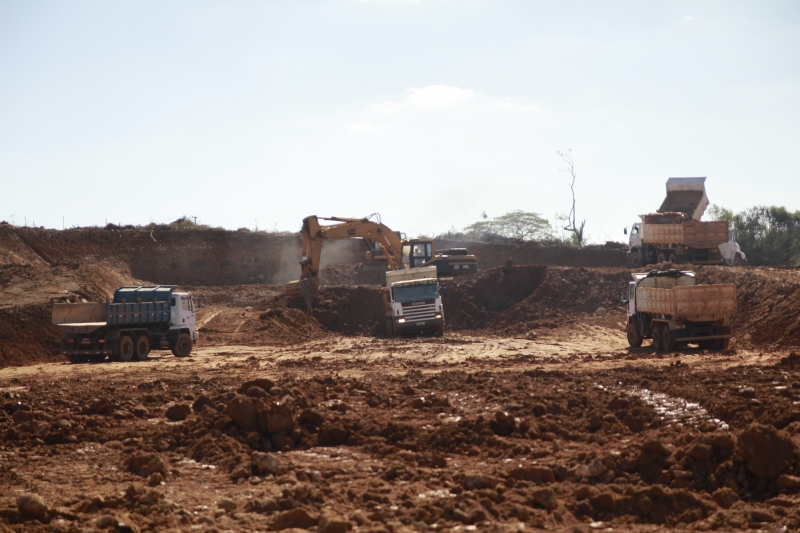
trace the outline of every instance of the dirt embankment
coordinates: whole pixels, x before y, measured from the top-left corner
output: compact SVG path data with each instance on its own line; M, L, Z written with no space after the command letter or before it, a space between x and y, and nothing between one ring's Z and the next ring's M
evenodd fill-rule
M570 246L548 245L532 242L508 243L494 243L436 240L436 250L451 248L467 248L471 254L476 255L479 269L488 269L505 265L507 260L511 259L515 264L528 265L541 265L587 267L623 267L627 265L627 249L623 244L605 245L595 245L578 248Z
M51 264L93 262L120 262L126 264L133 277L159 284L198 285L223 285L284 283L300 276L301 236L250 232L202 229L192 230L109 230L93 228L73 229L64 231L12 227L4 224L0 229L0 247L5 251L0 256L0 264ZM338 240L324 245L321 260L323 266L329 263L353 263L363 260L364 254L362 242L355 240Z

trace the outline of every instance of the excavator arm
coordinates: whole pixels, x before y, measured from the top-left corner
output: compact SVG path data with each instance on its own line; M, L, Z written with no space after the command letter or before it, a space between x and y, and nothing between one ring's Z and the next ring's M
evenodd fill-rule
M326 218L314 216L310 216L303 219L302 240L301 279L317 278L319 272L322 244L325 239L351 238L358 237L366 238L379 244L388 261L389 270L395 270L400 268L402 245L400 238L389 228L381 223L365 218L359 219L334 217ZM323 226L318 222L321 220L334 221L339 223Z

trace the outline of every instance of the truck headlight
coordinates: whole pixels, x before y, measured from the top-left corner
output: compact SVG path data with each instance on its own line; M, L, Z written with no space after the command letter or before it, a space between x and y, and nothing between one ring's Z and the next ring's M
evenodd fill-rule
M398 321L398 323L405 323L405 318L399 318Z
M436 314L435 317L436 319L440 319L442 318L442 314Z

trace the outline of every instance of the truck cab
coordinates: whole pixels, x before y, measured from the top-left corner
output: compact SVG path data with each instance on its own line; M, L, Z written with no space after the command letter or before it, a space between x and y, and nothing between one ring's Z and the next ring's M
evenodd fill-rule
M195 330L196 320L195 306L191 294L184 292L173 292L170 302L170 331L174 331L189 330L194 344L197 340L200 334Z
M634 223L631 227L629 238L629 246L627 254L629 262L632 266L637 267L643 265L640 252L641 246L641 223Z

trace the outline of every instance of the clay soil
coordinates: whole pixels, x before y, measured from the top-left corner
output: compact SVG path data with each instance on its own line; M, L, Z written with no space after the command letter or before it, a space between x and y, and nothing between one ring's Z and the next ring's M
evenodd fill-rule
M694 349L656 354L648 345L630 350L624 338L625 313L619 299L631 272L625 268L518 265L483 270L477 278L449 282L444 296L448 320L446 336L386 338L375 315L381 295L379 287L332 274L309 313L290 305L277 285L185 285L197 298L200 341L189 359L157 351L140 363L69 364L57 354L58 331L47 325L49 298L75 300L108 297L116 284L137 282L124 262L94 259L69 263L40 262L15 239L15 263L0 267L0 361L0 531L261 531L265 530L356 531L690 530L797 529L800 525L800 298L800 273L787 269L695 267L702 282L736 282L740 299L731 348L722 353ZM345 265L327 272L351 272Z

